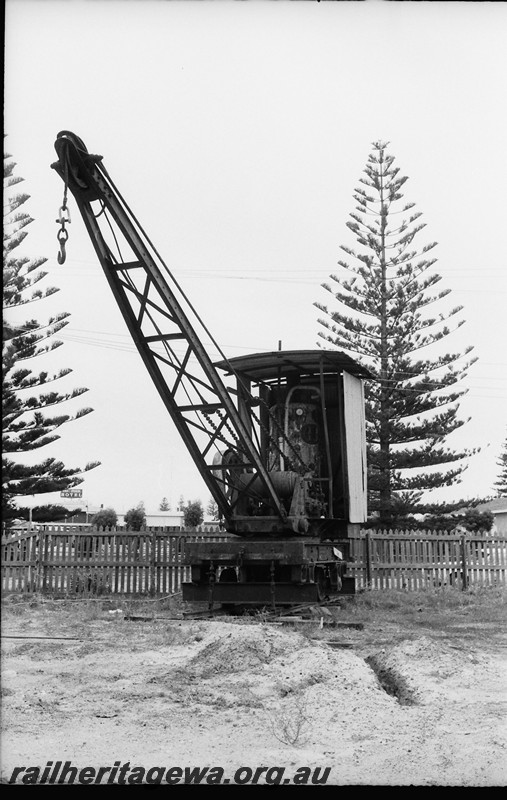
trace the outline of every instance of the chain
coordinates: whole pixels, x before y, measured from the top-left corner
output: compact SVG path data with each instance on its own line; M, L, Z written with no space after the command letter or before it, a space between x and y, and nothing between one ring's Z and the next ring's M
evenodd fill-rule
M226 430L229 434L231 439L235 440L234 444L227 443L224 436L220 437L219 441L221 441L229 447L236 449L239 449L239 437L227 421L227 417L224 417L221 411L217 409L216 413L222 423L223 423L222 428ZM217 435L218 439L218 425L213 420L209 414L203 411L202 413L209 425Z
M68 179L67 178L67 167L66 172L62 205L59 210L59 214L56 222L61 226L57 234L57 238L60 246L60 250L57 257L58 262L60 265L64 264L66 257L66 244L69 234L66 228L66 225L71 223L70 213L67 204Z

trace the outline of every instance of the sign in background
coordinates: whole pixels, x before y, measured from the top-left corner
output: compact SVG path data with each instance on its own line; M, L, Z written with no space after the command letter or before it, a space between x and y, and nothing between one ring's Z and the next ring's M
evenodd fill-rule
M71 490L65 490L60 492L60 496L62 497L71 498L82 498L82 489L75 489Z

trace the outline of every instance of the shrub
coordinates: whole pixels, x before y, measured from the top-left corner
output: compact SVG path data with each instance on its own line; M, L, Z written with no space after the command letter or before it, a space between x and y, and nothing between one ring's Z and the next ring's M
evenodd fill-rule
M93 516L92 520L92 524L98 528L98 529L102 528L103 530L110 529L116 526L117 522L117 514L113 508L107 508L105 509L101 509L98 513Z
M199 526L203 522L204 514L201 502L198 500L193 502L189 501L183 510L185 527L193 528Z
M138 507L130 509L126 512L124 519L126 527L131 530L140 531L146 522L146 515L143 507L139 506Z

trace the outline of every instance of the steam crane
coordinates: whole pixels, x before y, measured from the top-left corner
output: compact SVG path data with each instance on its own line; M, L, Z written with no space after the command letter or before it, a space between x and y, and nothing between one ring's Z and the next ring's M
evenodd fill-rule
M191 580L183 585L183 600L233 606L279 606L318 601L336 594L353 594L355 581L345 573L350 556L350 537L366 519L366 468L363 382L370 374L343 352L322 350L274 351L227 359L114 184L103 163L102 156L90 154L81 139L69 131L61 131L54 142L58 160L52 166L64 182L64 198L60 213L60 264L65 260L68 215L67 191L72 192L108 282L131 335L162 400L219 509L225 531L229 534L225 542L185 542L183 561L190 566ZM221 355L221 360L213 364L203 343L208 338Z

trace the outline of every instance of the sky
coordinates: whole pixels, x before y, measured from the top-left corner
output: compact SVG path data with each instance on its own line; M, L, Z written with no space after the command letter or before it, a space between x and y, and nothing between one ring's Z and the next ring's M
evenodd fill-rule
M85 476L82 501L69 501L68 506L112 507L120 514L142 501L151 514L166 496L174 509L180 497L207 503L210 495L182 443L128 334L72 198L66 263L58 265L57 218L64 186L50 164L56 160L54 141L59 130L73 130L93 153L101 153L109 173L227 357L278 349L311 349L317 346L320 314L313 303L333 300L320 285L339 270L340 245L356 245L345 224L355 204L352 197L374 141L386 140L406 181L403 197L420 211L427 226L417 237L421 245L437 240L435 268L467 323L447 339L446 351L459 352L471 344L478 359L461 386L469 390L460 405L460 417L471 420L447 440L451 448L481 448L469 461L461 484L432 494L437 501L491 495L499 472L498 459L507 435L507 275L504 239L506 207L507 5L503 3L418 2L268 2L129 0L6 0L4 123L7 149L31 199L23 206L34 218L20 255L47 257L45 284L59 287L59 293L23 311L41 320L60 310L71 312L71 322L59 337L65 343L33 369L72 367L73 374L59 382L60 392L86 385L88 393L66 404L67 414L89 405L95 412L62 427L60 440L21 459L28 464L53 455L72 468L99 459L103 464ZM27 505L62 501L57 493L23 499Z

